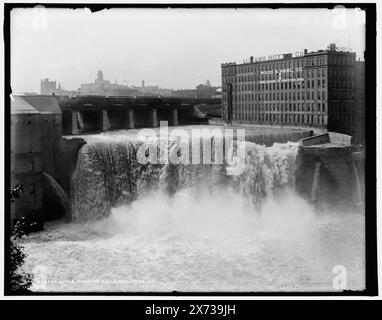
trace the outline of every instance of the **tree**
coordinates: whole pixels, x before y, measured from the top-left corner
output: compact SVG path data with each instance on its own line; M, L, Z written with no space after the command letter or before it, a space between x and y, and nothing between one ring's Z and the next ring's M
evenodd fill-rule
M24 251L24 247L16 241L20 239L28 234L29 230L33 229L33 225L35 222L28 221L23 217L16 222L13 228L12 233L10 244L10 289L12 293L25 293L30 291L29 289L32 284L33 277L31 274L22 272L18 269L23 265L25 261L26 255ZM20 194L23 190L23 186L20 184L12 188L10 194L11 202L13 202L20 197Z

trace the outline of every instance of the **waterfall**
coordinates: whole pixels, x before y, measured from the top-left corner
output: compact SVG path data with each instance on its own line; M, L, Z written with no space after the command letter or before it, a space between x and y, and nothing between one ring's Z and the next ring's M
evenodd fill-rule
M77 115L77 122L79 129L83 130L85 128L82 116L81 117L81 113L78 112Z
M363 201L362 191L360 181L357 167L354 158L352 161L352 165L355 179L356 185L356 193L358 198L357 201L356 205L362 205Z
M138 161L137 153L142 144L149 144L149 142L143 142L132 139L113 136L104 136L84 145L79 153L77 164L73 179L73 191L74 197L72 205L73 219L77 221L88 221L102 218L108 216L112 208L120 205L129 203L153 190L173 194L184 188L196 188L207 187L213 192L218 192L219 188L228 188L241 195L250 203L257 206L261 205L262 200L284 189L294 187L294 181L298 143L275 144L271 147L262 146L251 142L240 142L241 147L245 147L245 165L240 175L227 175L228 164L225 162L221 164L193 164L151 163L143 164ZM168 147L169 153L178 152L171 142ZM156 150L158 156L160 151Z
M316 163L315 161L315 167L313 177L313 181L311 190L310 199L313 203L314 202L318 199L316 199L317 193L319 174L320 175L321 162L317 161Z
M139 163L137 157L137 153L140 143L125 139L118 139L110 138L105 140L101 139L86 144L80 149L76 168L73 179L73 220L86 221L101 218L108 215L112 207L121 203L134 201L137 196L149 190L149 188L157 186L164 166L159 164L155 165L144 165Z

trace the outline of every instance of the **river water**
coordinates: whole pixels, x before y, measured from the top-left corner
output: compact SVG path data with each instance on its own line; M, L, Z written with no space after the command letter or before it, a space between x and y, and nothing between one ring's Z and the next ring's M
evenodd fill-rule
M275 144L270 148L246 142L246 162L244 171L239 175L226 177L226 165L142 165L136 162L137 146L134 140L127 142L121 135L111 134L88 137L86 145L81 149L73 182L73 215L75 222L69 223L58 221L46 223L45 230L28 236L23 242L27 255L24 269L35 275L32 291L70 292L241 292L300 291L337 291L339 287L333 287L337 271L341 270L345 277L341 289L362 290L365 286L365 266L364 215L350 212L334 212L329 209L317 211L314 206L294 192L294 175L296 168L297 143Z

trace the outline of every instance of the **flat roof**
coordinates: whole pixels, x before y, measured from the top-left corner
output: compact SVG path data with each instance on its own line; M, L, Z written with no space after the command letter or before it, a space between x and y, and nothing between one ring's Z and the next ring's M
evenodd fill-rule
M344 54L349 55L353 54L353 55L357 54L355 52L345 51L340 51L325 49L327 50L321 50L313 52L308 52L303 55L299 56L286 56L285 58L285 55L293 55L290 53L281 54L279 55L284 55L284 57L279 59L272 59L261 61L255 61L251 62L251 61L240 63L233 62L223 63L221 65L222 67L237 66L242 66L258 64L263 63L270 63L280 61L284 61L303 58L313 56L328 54ZM274 55L270 55L268 56L272 56Z

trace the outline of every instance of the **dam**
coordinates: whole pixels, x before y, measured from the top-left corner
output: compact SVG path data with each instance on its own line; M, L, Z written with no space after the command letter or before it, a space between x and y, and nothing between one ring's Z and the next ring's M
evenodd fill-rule
M148 138L142 139L142 132L139 128L68 134L62 137L56 173L45 177L52 200L45 213L44 230L32 234L21 241L27 254L24 269L34 275L33 292L263 292L280 291L284 292L333 291L333 267L344 266L347 271L347 289L360 290L365 287L363 159L361 150L349 145L330 145L323 137L320 145L305 146L300 142L313 137L311 131L274 128L215 126L197 124L172 126L171 120L168 129L169 137L174 130L191 133L196 129L211 133L211 163L179 162L154 162L150 156L151 151L160 158L164 150L169 157L180 158L193 142L194 138L182 149L178 139L168 139L165 149L151 148L155 139L160 136L160 127L143 128ZM227 136L223 134L223 144L212 132L230 130L234 131L232 140L233 152L237 155L244 149L244 166L235 174L228 174L233 165L226 159L217 163L216 146L223 145L224 155L229 154L231 149L225 146ZM203 159L205 140L197 140L201 145L199 159ZM239 139L239 129L245 130L244 139ZM140 159L140 154L150 160L143 163Z

